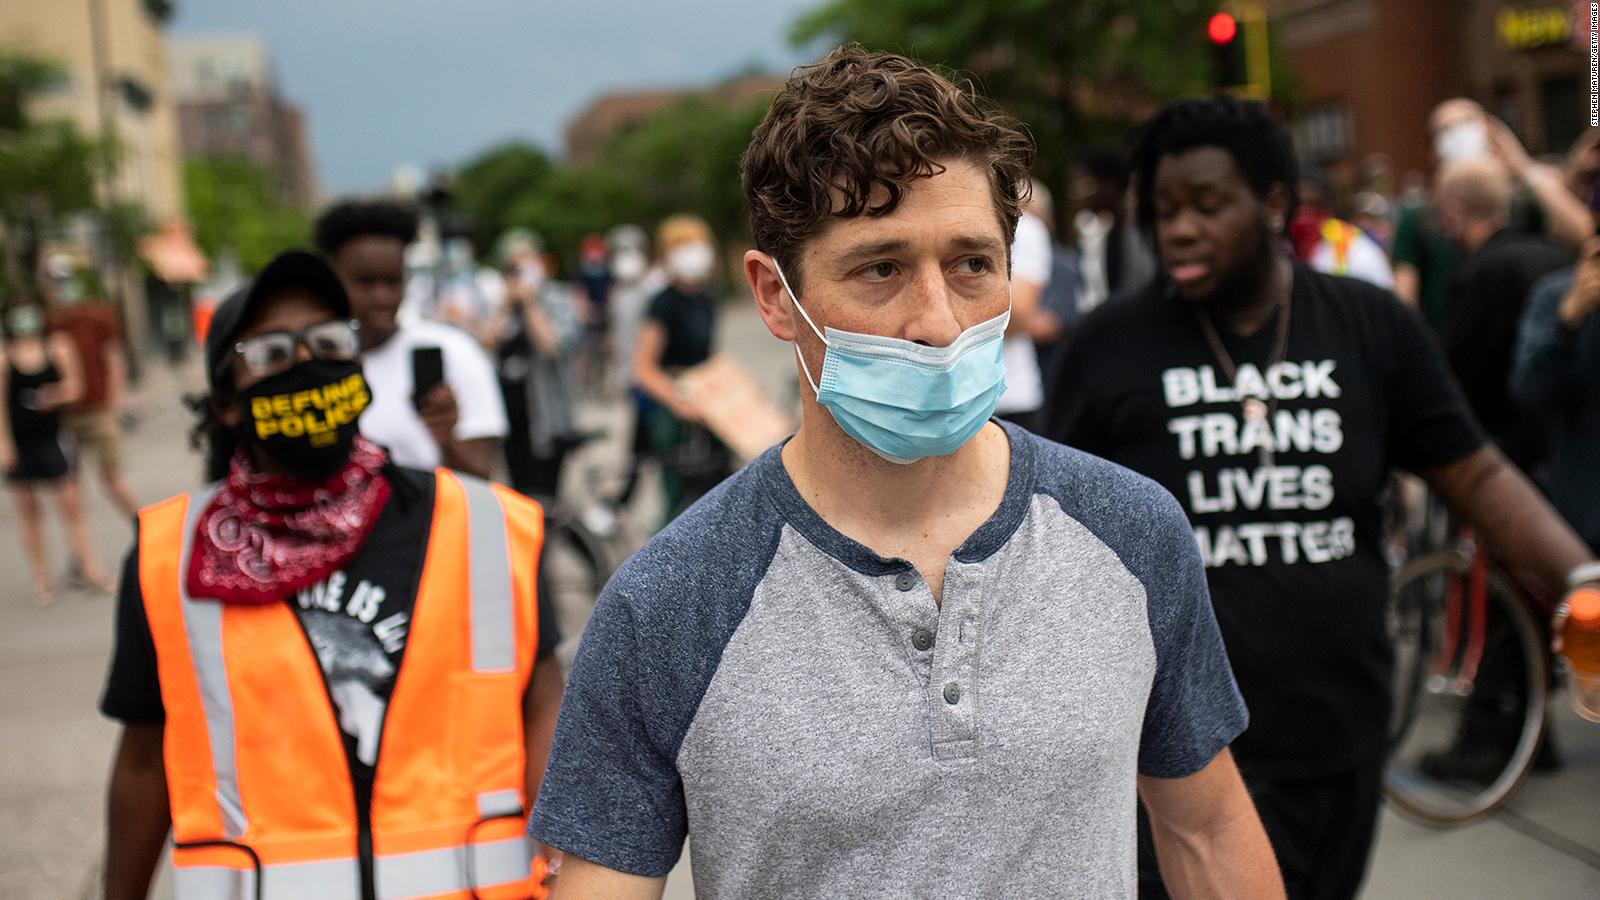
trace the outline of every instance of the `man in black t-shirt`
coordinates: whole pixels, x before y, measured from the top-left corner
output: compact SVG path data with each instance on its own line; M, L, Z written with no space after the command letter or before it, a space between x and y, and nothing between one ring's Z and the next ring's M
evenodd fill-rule
M1416 316L1379 288L1293 265L1280 249L1284 225L1295 209L1296 167L1287 134L1258 104L1219 98L1170 104L1147 126L1133 152L1140 224L1154 233L1165 277L1140 296L1096 311L1079 328L1048 395L1049 436L1135 469L1163 484L1184 503L1205 561L1215 610L1252 722L1234 750L1280 860L1290 897L1352 898L1359 887L1376 827L1393 663L1383 619L1388 588L1377 499L1391 468L1418 472L1511 563L1557 584L1590 554L1531 486L1482 435L1439 353ZM1141 862L1141 896L1165 896L1150 853Z

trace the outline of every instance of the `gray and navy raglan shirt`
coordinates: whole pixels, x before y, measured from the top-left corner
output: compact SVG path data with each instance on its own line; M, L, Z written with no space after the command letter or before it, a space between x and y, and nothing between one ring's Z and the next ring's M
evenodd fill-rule
M706 496L635 555L607 585L583 638L561 708L554 747L529 829L539 841L606 867L649 877L667 874L690 836L695 888L700 897L1133 897L1136 893L1136 773L1173 779L1198 771L1245 728L1247 717L1219 637L1194 536L1177 501L1156 484L1125 469L1007 425L1012 464L1002 503L949 560L940 605L909 562L880 556L832 528L801 499L775 447Z

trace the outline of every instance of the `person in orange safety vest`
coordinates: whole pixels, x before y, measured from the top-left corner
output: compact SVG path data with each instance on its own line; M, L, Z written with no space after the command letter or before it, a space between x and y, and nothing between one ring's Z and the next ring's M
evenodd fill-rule
M292 250L275 258L254 282L218 306L205 344L210 392L196 407L208 445L208 487L142 509L136 543L124 568L117 615L117 646L100 707L124 726L110 781L105 891L110 900L145 897L169 831L178 900L371 900L375 898L542 898L545 864L523 833L526 814L538 792L562 689L556 631L536 586L544 520L539 505L504 488L448 471L425 472L397 467L355 427L372 396L361 371L359 333L339 278L319 256Z

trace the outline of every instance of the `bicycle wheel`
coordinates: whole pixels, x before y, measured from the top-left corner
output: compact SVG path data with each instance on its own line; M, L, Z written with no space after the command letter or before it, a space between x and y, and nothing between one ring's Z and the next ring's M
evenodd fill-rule
M557 652L564 665L570 666L580 637L602 589L613 571L609 552L602 541L581 525L552 515L547 521L542 563L542 584L556 617L562 636Z
M1476 564L1470 553L1448 551L1427 555L1404 567L1396 578L1390 621L1396 654L1395 696L1385 797L1410 819L1439 828L1464 824L1486 816L1507 799L1525 780L1543 735L1548 681L1542 634L1516 586L1491 565Z

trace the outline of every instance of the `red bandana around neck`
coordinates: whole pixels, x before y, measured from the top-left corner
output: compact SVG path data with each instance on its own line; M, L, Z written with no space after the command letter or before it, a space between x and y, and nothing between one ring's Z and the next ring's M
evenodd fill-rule
M383 449L358 436L349 460L341 471L320 483L259 472L242 451L233 459L227 476L199 518L186 578L187 592L192 598L242 604L274 603L337 572L363 546L392 491L381 471L388 459Z

